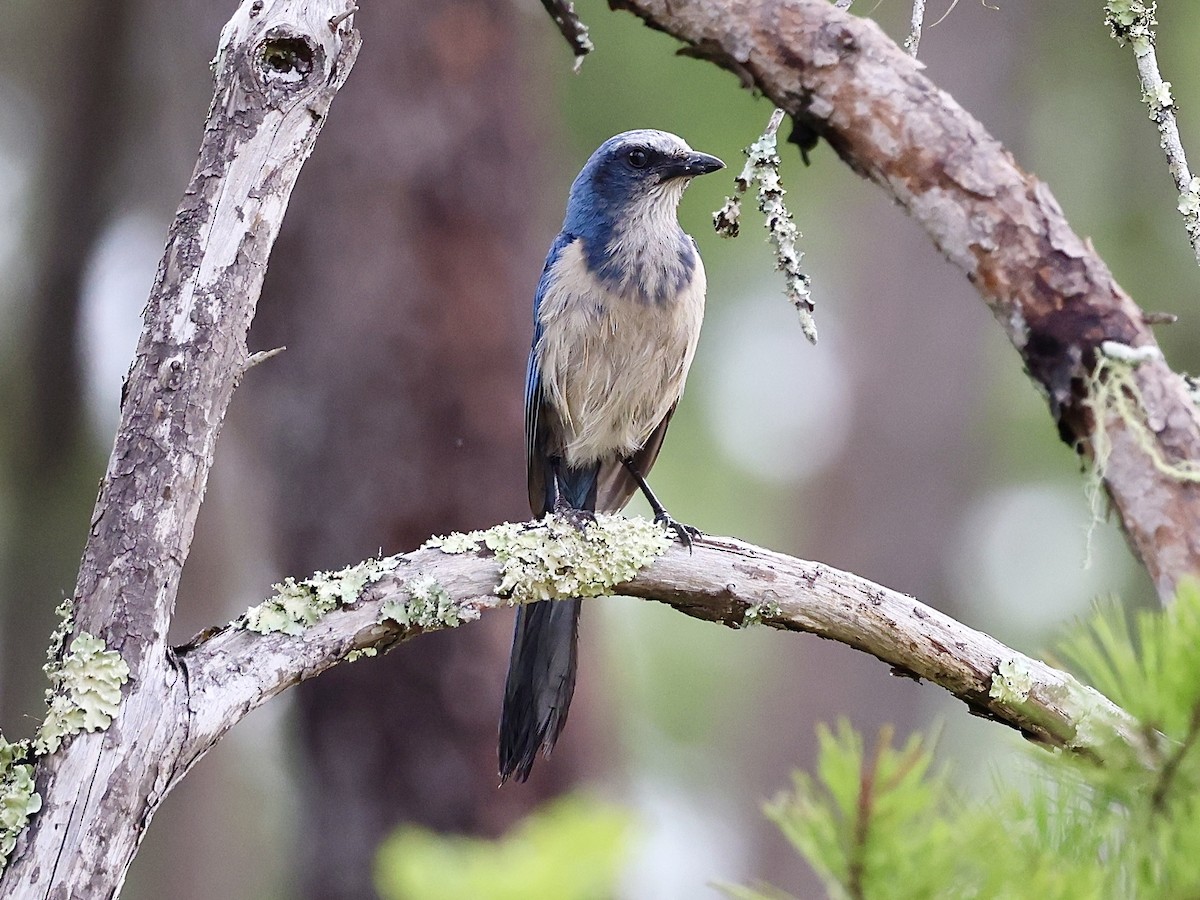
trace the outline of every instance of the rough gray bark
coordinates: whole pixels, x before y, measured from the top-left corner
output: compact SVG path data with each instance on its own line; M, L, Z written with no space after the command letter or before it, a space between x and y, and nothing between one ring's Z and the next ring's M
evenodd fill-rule
M1045 392L1064 441L1090 456L1099 426L1111 442L1102 480L1132 546L1166 601L1181 578L1200 572L1200 485L1155 465L1135 425L1110 410L1099 423L1088 402L1087 383L1096 368L1105 340L1149 350L1151 355L1135 372L1152 451L1169 465L1200 459L1200 416L1184 381L1163 362L1145 314L1119 286L1089 243L1073 232L1047 185L1020 169L1009 152L947 94L870 19L857 18L823 0L737 0L699 0L684 5L666 0L610 0L610 7L627 10L687 44L685 51L727 68L792 115L798 127L792 138L803 145L822 136L852 169L879 185L919 222L945 256L969 277L1020 354L1028 371Z
M44 804L22 836L0 884L4 896L114 897L154 810L183 768L178 765L187 698L166 641L180 575L212 462L215 443L231 394L247 365L245 337L290 191L319 131L330 102L347 75L360 45L356 31L330 29L329 18L342 10L339 3L246 0L223 32L216 67L217 87L194 175L175 219L145 314L145 326L127 385L120 428L95 511L77 585L74 635L87 631L121 654L131 673L117 717L106 732L77 735L59 751L39 760L36 783Z

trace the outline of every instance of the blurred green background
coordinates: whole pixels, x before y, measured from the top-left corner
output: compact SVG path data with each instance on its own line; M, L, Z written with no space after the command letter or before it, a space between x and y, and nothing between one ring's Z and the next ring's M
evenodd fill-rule
M709 218L731 188L726 174L698 180L684 198L680 219L697 240L709 275L708 315L690 383L651 481L674 515L699 527L842 567L911 594L1034 655L1099 595L1150 605L1153 591L1111 522L1095 528L1090 567L1084 566L1089 515L1077 457L1059 442L1044 403L976 294L903 213L820 145L807 168L788 144L782 169L817 304L818 347L803 341L752 207L736 241L716 237ZM59 599L69 594L116 419L118 396L166 229L191 168L211 90L208 63L232 4L195 1L44 4L15 0L0 42L0 533L0 721L11 738L29 733L39 713L41 652ZM708 897L710 882L766 880L806 897L815 885L759 810L815 752L814 724L844 714L865 733L891 721L903 732L940 722L941 748L969 789L1014 772L1017 735L973 718L937 689L892 677L884 664L805 635L726 631L653 604L618 598L587 604L578 704L555 760L539 764L526 803L518 785L477 795L481 833L492 837L541 796L582 785L629 811L633 838L624 849L619 892L628 898ZM518 385L528 338L528 304L574 173L601 140L632 127L670 129L739 170L742 150L763 128L772 108L712 65L676 56L677 43L594 0L576 3L598 49L573 76L570 54L535 0L440 0L433 4L363 5L363 52L298 188L319 227L321 200L387 175L418 132L439 134L440 118L367 117L371 138L398 153L319 167L375 78L401 73L453 122L469 117L459 74L416 73L381 21L444 9L446 17L404 39L505 60L505 137L483 130L455 146L462 154L507 154L498 178L464 181L467 197L506 191L521 242L502 258L516 287L503 313L517 335L503 377ZM1100 0L999 0L997 9L964 0L920 44L927 72L1051 187L1076 230L1088 237L1141 307L1180 315L1159 337L1176 370L1200 371L1199 279L1154 129L1141 104L1132 53L1109 39ZM299 752L311 721L284 698L243 723L165 804L134 867L125 897L329 897L312 884L320 853L312 837L313 751ZM291 423L305 420L304 396L278 401L251 376L225 430L180 603L178 638L234 615L289 572L275 475L287 467L254 411L285 409ZM1179 104L1184 145L1200 156L1200 5L1161 4L1158 56ZM487 639L495 650L461 689L498 702L507 622ZM363 539L387 551L412 549L416 535L461 526L435 509L417 524ZM908 4L856 2L853 8L901 40L907 29ZM379 257L409 252L406 242L368 223L356 246ZM400 183L386 202L435 217L445 210ZM304 308L282 308L268 335L310 360L287 326ZM517 454L487 475L520 497L524 476ZM469 235L429 253L473 254ZM372 836L400 824L374 809ZM379 290L403 296L412 285L386 282ZM356 663L369 679L384 660ZM340 300L316 297L336 317Z

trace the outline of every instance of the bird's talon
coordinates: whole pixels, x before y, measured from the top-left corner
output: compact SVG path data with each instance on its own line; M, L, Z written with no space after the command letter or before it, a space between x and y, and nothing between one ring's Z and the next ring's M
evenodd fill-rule
M694 539L702 537L703 533L698 529L688 524L679 522L666 514L655 516L655 522L674 532L680 542L691 552Z

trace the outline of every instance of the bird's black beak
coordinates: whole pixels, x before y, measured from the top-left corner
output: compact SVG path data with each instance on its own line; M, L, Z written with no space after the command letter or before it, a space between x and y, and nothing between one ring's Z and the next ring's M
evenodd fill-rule
M681 177L693 177L714 172L725 167L724 161L712 155L699 152L691 152L664 165L662 171L662 179L666 180Z

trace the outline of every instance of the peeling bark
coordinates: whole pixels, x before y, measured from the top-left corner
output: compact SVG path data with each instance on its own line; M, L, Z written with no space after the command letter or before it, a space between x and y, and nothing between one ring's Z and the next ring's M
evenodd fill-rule
M898 47L872 20L855 17L823 0L719 0L680 4L662 0L610 0L610 7L631 11L649 25L685 42L684 53L705 58L729 70L792 115L797 127L791 138L804 149L821 136L853 170L879 185L917 220L948 259L961 269L984 299L1045 394L1063 440L1086 456L1093 452L1093 429L1103 426L1113 442L1102 479L1132 547L1147 568L1163 601L1169 600L1181 578L1200 572L1200 487L1158 470L1122 420L1112 414L1097 424L1087 403L1087 383L1104 340L1138 347L1158 347L1144 313L1119 286L1092 246L1072 230L1048 187L1018 166L1009 152L949 96L922 73L923 66ZM1164 460L1200 460L1200 419L1183 380L1158 358L1140 365L1135 376L1145 402L1144 414Z

